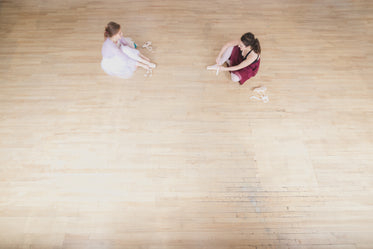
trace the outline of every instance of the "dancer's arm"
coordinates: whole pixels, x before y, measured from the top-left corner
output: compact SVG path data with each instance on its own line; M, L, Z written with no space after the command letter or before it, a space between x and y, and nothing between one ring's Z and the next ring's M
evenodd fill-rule
M239 70L248 66L255 61L257 57L253 54L254 55L249 55L249 57L245 60L239 64L235 66L229 67L219 66L219 70L222 71L235 71Z
M221 50L217 58L216 59L216 63L219 64L219 62L222 56L226 50L226 49L230 47L239 45L239 41L238 41L234 40L236 41L231 41L224 45Z

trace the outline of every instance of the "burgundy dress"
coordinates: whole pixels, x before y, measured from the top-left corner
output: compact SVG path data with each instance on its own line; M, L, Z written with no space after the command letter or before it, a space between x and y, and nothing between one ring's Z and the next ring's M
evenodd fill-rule
M247 81L250 78L256 75L258 71L260 63L260 59L258 54L258 58L256 60L246 67L236 71L230 71L232 74L232 72L236 74L236 75L240 77L240 81L239 81L241 85ZM235 66L239 64L246 59L249 54L250 54L252 50L244 57L242 55L241 51L237 45L233 49L231 56L229 59L230 63L230 67Z

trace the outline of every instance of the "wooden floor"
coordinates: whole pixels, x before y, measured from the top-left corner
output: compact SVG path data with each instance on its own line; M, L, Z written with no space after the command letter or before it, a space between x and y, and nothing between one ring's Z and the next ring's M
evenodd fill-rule
M102 249L125 248L274 249L280 248L309 249L373 249L373 2L369 0L261 1L245 0L191 1L124 1L120 0L78 1L5 0L0 3L0 248ZM122 24L125 33L140 45L149 40L153 42L153 53L140 49L159 65L151 78L144 78L144 71L139 70L131 80L124 80L105 75L100 67L104 25L112 20ZM231 82L227 74L216 75L204 67L213 64L222 45L248 31L255 33L262 44L262 63L258 75L243 85ZM266 103L250 100L253 86L267 86L270 101Z

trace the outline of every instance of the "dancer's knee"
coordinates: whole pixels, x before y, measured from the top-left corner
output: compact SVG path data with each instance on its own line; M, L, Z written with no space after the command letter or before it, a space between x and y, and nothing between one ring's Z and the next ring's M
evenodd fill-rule
M231 80L234 82L239 82L240 81L240 77L234 73L231 73Z
M223 54L219 62L219 65L221 65L225 63L227 61L228 61L231 56L232 52L234 47L228 47L224 53Z

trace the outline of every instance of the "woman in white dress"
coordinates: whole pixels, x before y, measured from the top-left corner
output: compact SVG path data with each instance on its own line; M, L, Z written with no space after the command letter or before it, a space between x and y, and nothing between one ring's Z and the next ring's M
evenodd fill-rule
M105 41L102 47L102 54L103 58L101 62L101 67L107 74L127 79L132 76L137 67L141 67L146 70L150 70L156 67L155 64L150 62L150 59L141 54L134 46L133 43L129 43L124 37L119 24L113 22L109 22L106 27L104 35Z

